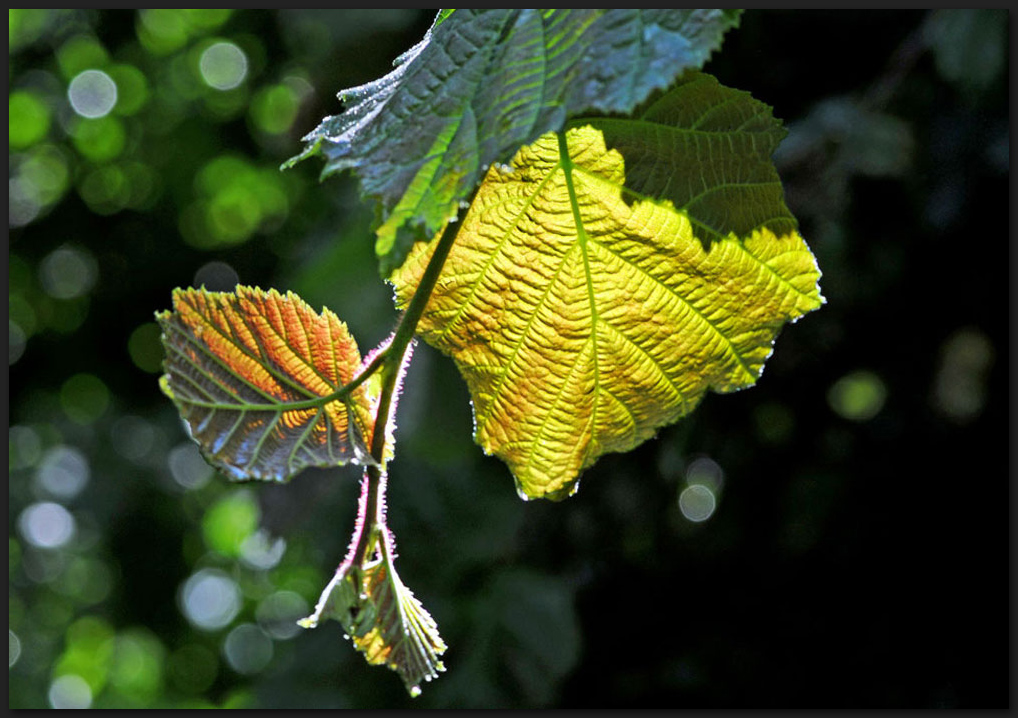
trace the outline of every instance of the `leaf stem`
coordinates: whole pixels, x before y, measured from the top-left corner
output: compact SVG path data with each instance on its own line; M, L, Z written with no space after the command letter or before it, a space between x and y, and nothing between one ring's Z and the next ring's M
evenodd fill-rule
M417 327L459 230L460 223L449 221L442 233L415 292L402 317L388 345L371 364L372 368L377 362L382 361L382 385L379 397L369 451L376 462L365 467L368 481L368 498L362 519L365 523L354 556L353 566L358 567L364 563L384 527L384 499L385 481L384 456L388 421L403 362L407 351L416 333Z

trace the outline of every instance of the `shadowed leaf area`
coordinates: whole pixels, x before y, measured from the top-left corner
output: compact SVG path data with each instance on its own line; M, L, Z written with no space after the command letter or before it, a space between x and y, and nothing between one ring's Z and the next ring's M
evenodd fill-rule
M817 264L788 214L769 155L782 132L765 105L696 74L632 119L586 120L561 135L550 134L519 152L510 165L490 169L459 233L419 328L425 340L454 357L473 398L476 442L508 463L522 497L561 499L576 491L578 475L604 453L628 451L692 410L706 391L731 392L755 383L782 325L822 305ZM410 300L432 248L420 242L393 278L401 307ZM607 149L606 135L626 150ZM723 213L735 197L741 202Z
M438 230L473 189L490 163L506 161L519 147L560 128L567 119L587 111L629 113L654 90L665 88L688 68L700 68L720 44L724 32L737 24L740 10L644 10L630 9L552 10L512 9L508 10L461 10L439 16L424 40L395 61L397 66L388 76L338 94L346 103L343 113L327 118L304 138L309 147L289 164L317 153L326 160L323 176L351 168L357 171L365 194L381 200L385 220L378 229L376 249L384 276L402 263L413 241Z
M166 355L161 387L176 405L188 429L208 461L233 479L287 480L305 467L371 462L365 443L372 436L375 384L371 378L348 391L340 390L357 376L361 363L359 351L345 324L327 309L320 315L293 293L282 294L239 285L234 293L210 292L203 289L176 289L173 294L173 310L157 314Z

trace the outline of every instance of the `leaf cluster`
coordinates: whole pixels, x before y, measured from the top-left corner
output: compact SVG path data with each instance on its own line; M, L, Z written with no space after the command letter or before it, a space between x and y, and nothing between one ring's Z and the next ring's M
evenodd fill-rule
M643 10L461 10L441 12L422 42L396 60L394 71L379 80L339 93L346 107L307 136L307 148L288 165L317 154L325 160L324 177L350 168L379 209L375 244L381 271L393 283L402 317L394 334L363 360L345 325L329 309L318 314L295 295L238 286L234 292L176 290L173 311L158 314L167 355L163 385L208 461L232 478L286 480L305 467L357 463L363 467L362 496L351 549L305 626L338 619L367 660L398 671L412 694L444 668L438 658L446 648L434 622L394 571L394 540L385 522L386 463L393 457L395 406L415 335L453 357L472 395L477 443L509 464L521 497L562 499L576 491L580 474L606 452L629 451L693 409L706 391L731 392L755 383L783 325L821 306L819 270L783 200L781 184L770 158L784 132L768 107L698 71L738 19L737 11Z

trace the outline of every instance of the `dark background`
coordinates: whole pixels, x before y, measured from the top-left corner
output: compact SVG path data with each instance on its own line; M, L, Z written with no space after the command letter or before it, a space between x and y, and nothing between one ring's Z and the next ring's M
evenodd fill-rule
M336 91L377 78L427 30L435 11L10 11L10 707L926 707L1004 708L1009 700L1008 340L1009 16L1006 11L747 11L705 70L774 107L791 132L775 158L793 212L821 267L825 307L782 331L761 380L750 391L706 398L694 414L628 454L606 456L584 475L577 495L561 503L519 501L507 468L472 444L469 396L451 361L420 344L406 381L389 492L389 521L399 543L401 576L434 616L448 645L445 673L412 702L393 673L366 665L333 622L296 634L291 620L309 613L349 543L358 489L355 469L309 470L286 486L234 484L204 468L157 383L161 350L153 313L169 306L171 289L203 282L213 290L240 283L294 290L317 309L326 304L347 321L364 352L386 336L396 321L389 287L378 278L369 229L372 213L349 175L319 184L317 159L278 172L322 116L340 111ZM68 102L67 85L86 69L102 69L117 81L118 103L104 119L78 118ZM242 49L248 70L237 88L217 91L200 74L202 53L221 40ZM235 597L232 615L205 629L189 620L187 595L198 575ZM703 523L685 519L677 497L708 467L717 510Z

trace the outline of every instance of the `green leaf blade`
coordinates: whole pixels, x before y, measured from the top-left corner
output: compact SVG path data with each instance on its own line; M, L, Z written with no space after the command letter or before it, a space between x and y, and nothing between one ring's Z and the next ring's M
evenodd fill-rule
M508 160L517 149L549 131L558 130L568 118L587 111L628 113L654 90L669 86L686 68L700 67L718 46L725 31L738 23L738 14L728 11L648 10L458 10L450 15L439 15L423 41L403 56L394 71L379 80L339 93L347 103L343 113L326 119L304 139L309 147L289 164L317 153L325 159L324 176L346 169L357 170L364 195L381 200L383 217L376 242L383 276L402 263L413 241L432 235L458 210L458 204L470 194L489 165Z
M354 379L361 364L356 344L344 325L329 311L319 316L297 296L239 286L234 293L217 293L200 289L174 290L174 310L157 314L167 355L160 385L176 405L192 438L198 443L205 460L235 480L254 479L284 481L308 466L338 466L348 462L371 463L366 446L372 431L372 400L366 384L360 384L347 393L341 390Z

